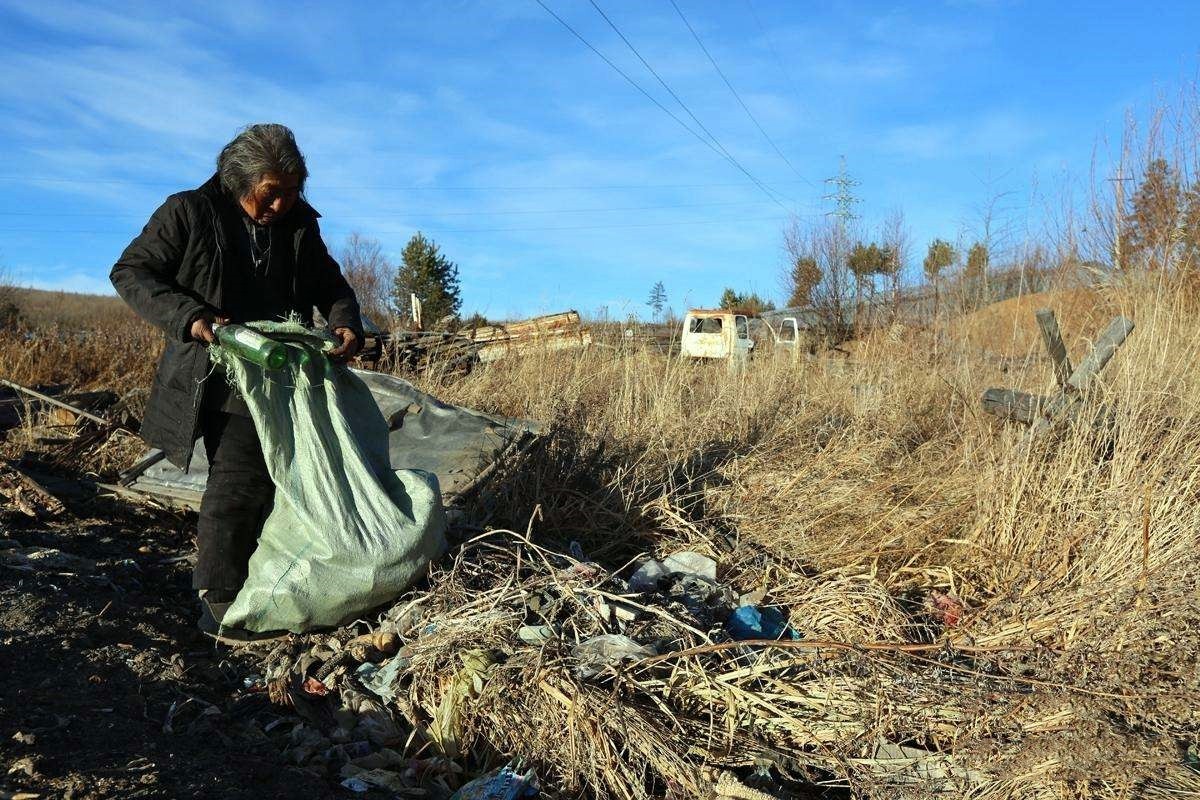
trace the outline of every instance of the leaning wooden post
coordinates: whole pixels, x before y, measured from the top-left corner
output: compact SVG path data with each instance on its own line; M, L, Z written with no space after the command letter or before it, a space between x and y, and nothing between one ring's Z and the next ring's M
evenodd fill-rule
M1027 424L1033 423L1039 416L1041 412L1050 402L1050 398L1009 389L997 388L989 388L984 393L981 399L983 410L1002 419Z
M1038 310L1035 315L1046 348L1053 362L1056 381L1060 388L1065 388L1073 372L1071 363L1053 310L1047 308Z
M1031 427L1030 437L1036 437L1046 432L1067 415L1081 402L1083 394L1134 328L1134 323L1123 317L1117 317L1111 323L1094 345L1090 353L1071 374L1065 387L1053 397L1041 416Z

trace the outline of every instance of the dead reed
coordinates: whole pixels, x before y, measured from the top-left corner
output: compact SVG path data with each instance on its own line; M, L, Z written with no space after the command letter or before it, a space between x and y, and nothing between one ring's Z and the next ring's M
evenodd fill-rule
M685 547L717 557L723 581L785 608L807 645L709 648L693 634L678 632L678 653L623 672L602 686L572 677L563 648L597 629L571 630L557 646L524 646L514 639L532 585L566 575L569 565L545 566L519 542L466 583L451 569L423 601L483 649L499 653L482 694L461 704L467 742L541 760L570 790L588 788L598 795L636 797L673 787L701 792L704 766L772 765L777 776L841 783L870 796L1079 797L1186 796L1200 792L1200 777L1183 762L1200 737L1200 599L1196 594L1200 427L1196 371L1200 326L1189 296L1161 283L1106 289L1105 303L1138 322L1137 330L1076 422L1037 446L977 410L985 386L1004 384L1045 392L1053 378L1040 353L1002 361L969 347L946 328L882 332L856 347L852 359L760 359L743 372L670 360L648 352L543 354L496 364L464 381L431 386L449 400L554 422L559 436L486 511L492 524L523 530L537 506L533 537L562 548L572 539L612 570L640 551L662 554ZM419 640L424 676L412 685L415 705L436 703L467 642L437 632ZM952 626L930 609L933 593L955 597L966 611ZM456 614L473 597L486 598L487 615ZM573 588L577 599L600 587Z

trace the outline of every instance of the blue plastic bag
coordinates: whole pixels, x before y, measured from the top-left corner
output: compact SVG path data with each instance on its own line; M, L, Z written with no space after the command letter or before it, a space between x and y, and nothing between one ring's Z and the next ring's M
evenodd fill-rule
M535 772L531 769L521 772L522 766L518 760L466 784L452 795L450 800L516 800L536 797L539 792Z
M744 605L734 609L726 623L726 627L732 638L736 640L763 639L786 639L797 640L801 638L798 632L790 627L785 616L775 607L760 607L752 605Z

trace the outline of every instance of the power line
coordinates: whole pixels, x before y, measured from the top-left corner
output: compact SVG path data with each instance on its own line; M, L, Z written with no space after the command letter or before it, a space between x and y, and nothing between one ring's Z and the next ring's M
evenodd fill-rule
M633 229L701 225L722 225L761 222L779 222L779 216L735 219L728 218L649 223L638 223L611 225L594 225L506 228L474 228L454 229L432 228L426 229L432 233L486 233L600 230ZM0 228L0 233L108 234L128 234L128 229L118 230L114 229L96 230L33 228Z
M337 215L337 220L361 220L421 217L450 217L573 214L578 213L604 213L741 206L766 204L767 200L750 200L722 202L640 206L578 208L564 209L523 209L519 210L431 211L418 210L370 215ZM49 215L45 212L23 211L0 211L0 216L41 217L144 218L146 212L55 212Z
M803 99L793 73L785 64L773 42L773 38L762 22L752 0L746 0L752 16L758 28L763 35L766 42L782 75L784 75L798 103Z
M664 189L689 188L718 188L745 187L744 182L699 183L572 185L515 185L511 186L497 185L464 186L392 185L323 185L316 187L323 191L410 191L414 192L433 191L562 191ZM34 183L58 183L87 185L100 184L178 187L180 181L150 181L126 179L88 178L54 178L14 175L0 175L0 181L12 181ZM777 181L763 184L767 186L796 184L801 181Z
M798 177L807 182L803 175L798 171L765 130L723 72L678 5L675 0L669 0L671 4L713 66L716 71L758 130L778 155Z
M595 0L588 0L604 20L659 83L707 136L711 139L713 143L728 160L748 175L751 175L706 126L699 119L673 89L668 84L602 9ZM750 177L760 188L764 185L755 177Z
M568 23L547 6L543 0L535 0L542 8L581 42L591 50L650 101L700 141L719 155L726 158L715 145L704 138L654 97L578 32ZM736 162L730 162L766 194L777 205L783 210L788 211L786 207L760 182L742 166Z

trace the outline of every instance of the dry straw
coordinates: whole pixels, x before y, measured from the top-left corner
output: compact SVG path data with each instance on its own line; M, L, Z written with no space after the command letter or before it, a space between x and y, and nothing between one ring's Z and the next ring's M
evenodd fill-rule
M600 577L578 578L565 558L546 555L520 535L495 533L471 546L420 601L437 628L417 639L409 704L418 720L444 696L466 649L491 653L485 681L460 707L463 746L533 757L564 791L633 798L671 791L704 795L716 791L705 768L765 768L775 780L840 784L869 796L1070 797L1180 797L1200 792L1200 778L1184 761L1200 730L1200 600L1195 591L1200 455L1197 361L1200 327L1187 291L1145 283L1103 290L1105 306L1138 321L1138 328L1074 423L1033 448L1019 446L1021 434L979 414L976 397L990 384L1047 392L1053 380L1047 364L1035 350L1002 360L961 344L943 327L870 338L845 360L762 359L743 372L686 364L647 352L534 355L434 389L458 402L557 422L559 432L515 480L475 509L496 525L517 526L540 503L534 537L553 549L574 540L612 571L641 551L663 554L686 546L718 558L722 580L787 608L801 645L714 646L680 624L672 627L674 653L623 669L603 682L581 680L572 672L571 645L605 629L592 610L609 593ZM561 601L562 638L539 646L520 644L515 630L530 620L528 597L547 590ZM957 626L945 627L927 603L934 591L959 598L967 611ZM1066 318L1075 352L1087 344Z

